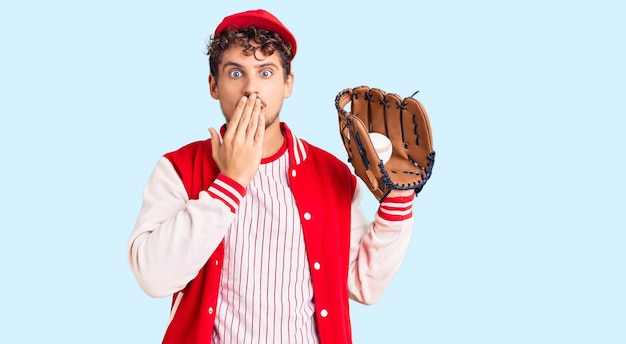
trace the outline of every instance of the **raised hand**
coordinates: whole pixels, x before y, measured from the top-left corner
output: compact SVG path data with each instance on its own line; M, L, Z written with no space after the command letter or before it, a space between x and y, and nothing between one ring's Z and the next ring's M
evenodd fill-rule
M223 137L213 128L208 128L211 135L212 156L222 174L236 181L244 187L249 184L257 171L261 161L265 129L265 119L262 113L262 100L255 94L241 98L226 125L226 129Z

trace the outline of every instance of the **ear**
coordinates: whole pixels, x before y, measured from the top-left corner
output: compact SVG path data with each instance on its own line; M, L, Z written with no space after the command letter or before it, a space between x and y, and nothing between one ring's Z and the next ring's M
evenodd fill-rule
M211 74L209 74L208 79L210 93L211 97L215 99L219 99L219 95L216 78Z
M285 82L284 92L283 93L283 97L284 99L289 98L292 92L294 80L294 74L292 73L290 73Z

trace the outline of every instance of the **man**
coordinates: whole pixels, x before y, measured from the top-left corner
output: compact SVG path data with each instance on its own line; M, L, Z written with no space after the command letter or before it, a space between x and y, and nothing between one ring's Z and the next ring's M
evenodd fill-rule
M412 207L415 191L392 191L380 205L373 222L366 220L359 204L363 194L356 177L345 163L326 152L297 137L279 117L283 100L291 95L294 83L291 62L298 50L294 35L274 16L262 9L228 15L217 27L208 46L210 72L208 80L211 96L219 101L226 122L219 130L209 128L211 139L191 143L161 157L145 187L143 204L128 245L129 263L142 289L152 297L172 296L171 316L162 343L351 343L349 298L365 304L374 303L382 294L400 266L408 246L413 224Z

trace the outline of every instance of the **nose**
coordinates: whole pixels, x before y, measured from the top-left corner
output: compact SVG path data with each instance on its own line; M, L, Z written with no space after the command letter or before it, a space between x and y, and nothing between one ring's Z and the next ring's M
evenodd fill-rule
M246 77L246 82L243 89L243 92L246 97L248 97L251 95L256 93L258 96L259 90L259 86L254 77L248 77L247 79Z

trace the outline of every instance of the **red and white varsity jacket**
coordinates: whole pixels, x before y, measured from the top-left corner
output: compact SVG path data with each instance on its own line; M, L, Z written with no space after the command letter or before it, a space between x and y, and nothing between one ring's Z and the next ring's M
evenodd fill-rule
M211 140L193 142L164 156L158 163L145 188L143 204L129 242L128 251L129 262L141 288L149 295L155 297L172 296L171 318L163 339L165 344L211 343L223 253L223 238L231 223L242 195L232 181L220 174L211 156ZM318 332L321 343L351 343L352 338L349 311L349 298L365 304L372 304L381 296L401 264L409 243L413 222L412 207L413 197L389 197L380 205L373 222L367 221L359 205L362 195L360 186L346 164L330 154L296 137L285 124L280 124L286 138L290 161L289 181L300 214L314 291Z

